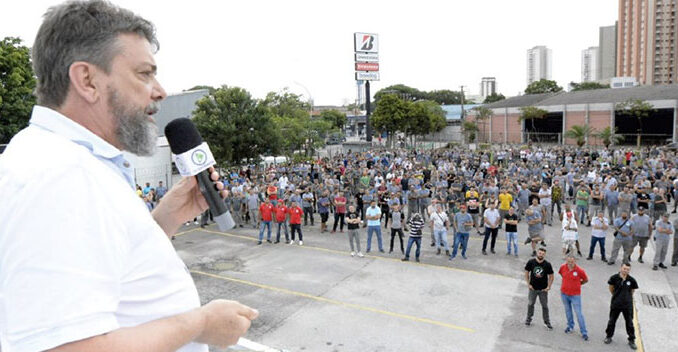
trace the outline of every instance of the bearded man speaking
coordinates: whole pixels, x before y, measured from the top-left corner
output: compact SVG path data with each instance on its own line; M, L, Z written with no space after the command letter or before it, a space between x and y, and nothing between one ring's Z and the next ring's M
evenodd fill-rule
M184 178L167 193L156 209L150 214L134 191L133 169L122 153L123 149L141 156L153 154L157 136L153 115L166 94L157 80L154 54L158 47L153 24L135 14L100 0L68 2L48 9L31 51L38 84L36 92L38 99L28 126L13 138L0 159L0 222L0 341L3 351L207 351L207 344L222 346L233 344L245 333L259 312L233 301L215 300L202 307L192 277L168 240L185 221L208 209L194 177ZM215 182L219 175L212 170L212 178Z

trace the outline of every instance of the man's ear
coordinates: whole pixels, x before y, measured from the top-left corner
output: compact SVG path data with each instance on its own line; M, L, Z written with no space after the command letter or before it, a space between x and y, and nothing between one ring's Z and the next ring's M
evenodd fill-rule
M69 76L73 93L77 94L82 99L92 104L96 102L101 97L103 90L101 83L97 78L104 73L91 63L80 61L75 61L69 68Z

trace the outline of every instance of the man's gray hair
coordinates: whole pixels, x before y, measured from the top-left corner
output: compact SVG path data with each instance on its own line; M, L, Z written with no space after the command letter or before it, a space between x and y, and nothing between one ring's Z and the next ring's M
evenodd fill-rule
M153 24L128 10L120 8L105 0L79 1L67 2L50 8L44 16L44 20L37 34L32 50L33 67L37 77L37 86L36 93L39 104L54 108L61 106L66 98L70 84L69 71L71 64L77 61L83 61L93 64L109 74L112 60L120 52L116 41L120 34L134 33L148 40L156 51L159 47Z

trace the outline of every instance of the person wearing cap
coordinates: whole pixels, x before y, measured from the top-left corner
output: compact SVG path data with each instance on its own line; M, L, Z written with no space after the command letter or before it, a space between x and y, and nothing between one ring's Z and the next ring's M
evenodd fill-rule
M650 217L645 212L646 208L642 206L638 206L638 213L631 218L631 228L633 236L633 241L630 254L629 255L629 260L636 246L640 246L638 261L639 263L643 263L643 255L647 246L650 235L652 232L652 225Z
M655 222L655 232L654 236L655 244L655 255L653 263L653 270L658 270L658 268L666 269L667 268L663 263L666 257L671 236L675 233L673 226L669 220L669 213L663 213L660 219Z

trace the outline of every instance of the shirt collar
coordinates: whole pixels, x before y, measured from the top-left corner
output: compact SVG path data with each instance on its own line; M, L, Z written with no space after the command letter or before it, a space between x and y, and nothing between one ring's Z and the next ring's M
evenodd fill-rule
M125 159L122 151L112 145L86 128L60 113L52 109L43 106L35 105L30 120L30 124L66 138L77 144L87 148L95 157L109 161L133 188L134 184L133 170L129 161Z

